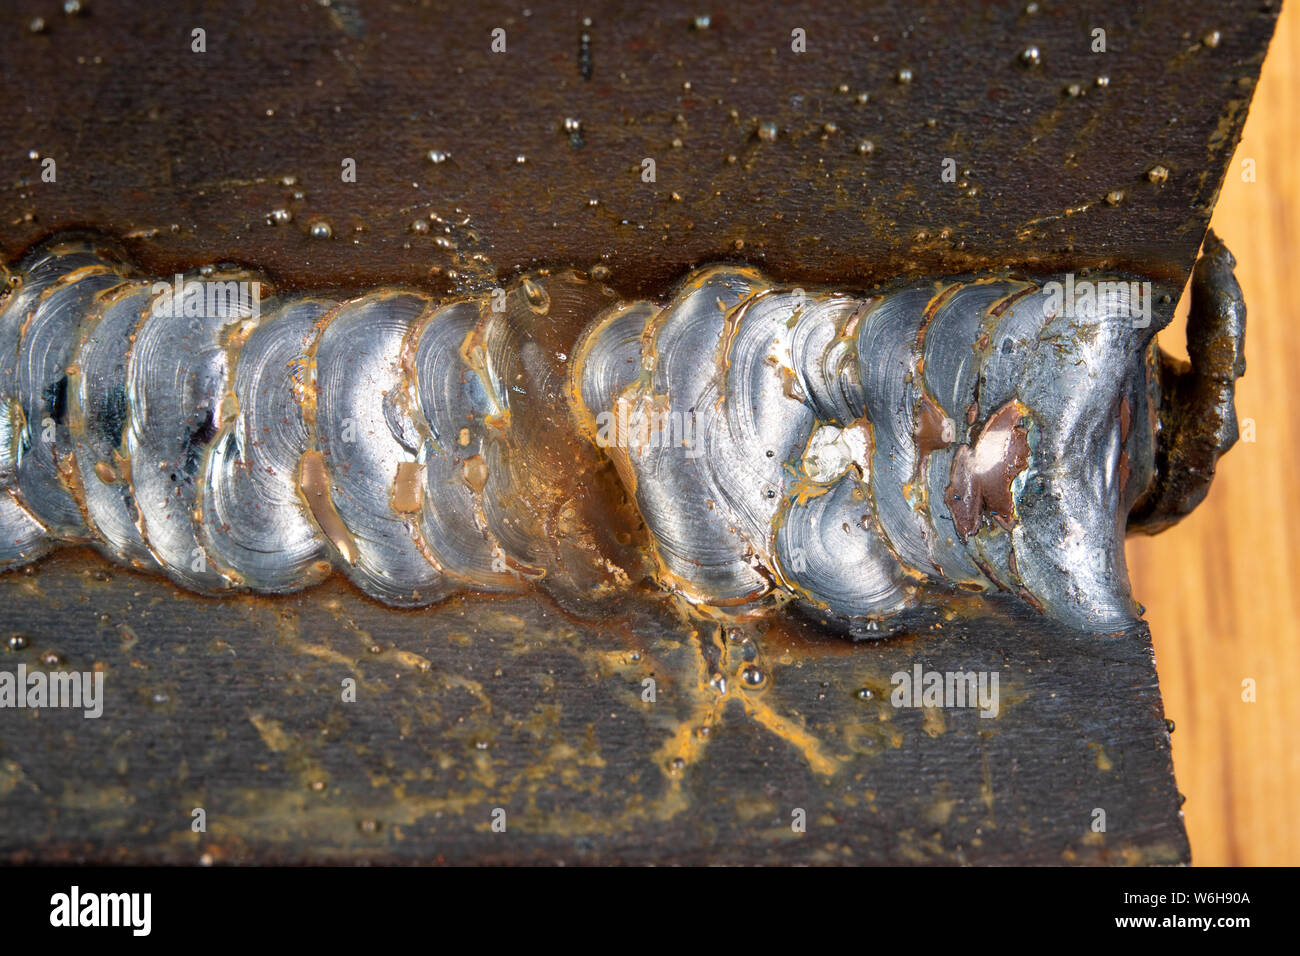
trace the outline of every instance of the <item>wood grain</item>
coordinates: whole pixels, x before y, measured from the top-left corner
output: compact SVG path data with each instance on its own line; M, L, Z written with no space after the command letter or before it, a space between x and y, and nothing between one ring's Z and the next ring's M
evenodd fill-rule
M1208 500L1183 524L1158 537L1130 539L1128 554L1135 590L1152 626L1166 714L1176 722L1173 751L1195 865L1295 865L1300 862L1300 827L1296 815L1300 778L1300 750L1293 736L1300 723L1300 699L1292 683L1300 673L1300 554L1294 520L1300 495L1300 417L1294 397L1300 370L1300 339L1289 297L1300 255L1300 171L1294 152L1300 140L1300 7L1293 3L1283 10L1239 147L1213 215L1213 227L1238 257L1238 274L1248 305L1247 376L1239 383L1237 406L1245 437L1221 464ZM1180 320L1160 340L1169 351L1182 351ZM1243 680L1255 680L1256 702L1243 702ZM1255 182L1245 180L1246 160L1254 160ZM1254 421L1254 442L1245 426Z

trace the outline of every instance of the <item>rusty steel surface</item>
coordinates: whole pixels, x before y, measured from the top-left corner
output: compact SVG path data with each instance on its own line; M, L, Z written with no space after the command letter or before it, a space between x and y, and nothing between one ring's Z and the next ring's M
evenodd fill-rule
M446 271L478 252L503 275L538 265L609 265L612 283L624 294L660 293L692 263L742 258L784 281L863 282L1019 263L1054 271L1104 265L1133 268L1182 288L1240 130L1279 6L1267 3L1041 4L1031 15L1025 3L740 4L711 12L708 29L694 27L695 7L678 3L551 5L412 3L304 2L282 10L247 0L218 3L88 3L84 17L51 17L40 34L22 27L45 9L36 1L12 4L0 44L8 99L3 181L8 190L0 247L10 258L59 228L88 225L125 237L148 273L163 275L219 258L249 262L290 285L359 288L395 281L447 283ZM449 250L406 227L431 212L459 224ZM43 183L29 150L58 161L58 184ZM336 239L312 242L307 229L316 219L330 222ZM491 53L492 29L505 29L506 52ZM282 207L293 222L272 229L265 218ZM206 30L206 53L191 52L195 28ZM344 158L356 160L356 183L341 179ZM794 29L805 30L806 53L791 52ZM1105 30L1106 53L1092 53L1095 29ZM641 181L645 158L655 160L655 183ZM944 159L954 160L955 180L943 180ZM588 33L589 80L579 60Z
M750 653L742 642L692 628L653 601L620 602L600 621L574 621L540 600L455 598L436 611L395 612L363 600L335 580L295 598L204 600L155 578L93 565L71 552L6 585L6 603L31 637L0 660L41 670L52 653L64 669L104 671L108 700L103 718L88 721L77 711L8 712L0 752L0 857L10 861L183 862L445 862L1176 863L1188 857L1148 637L1099 638L1055 628L1008 603L915 636L858 647L795 620L775 621L747 634L769 682L751 691L738 674ZM893 705L891 677L923 670L999 673L999 713ZM190 829L195 808L206 811L206 833ZM344 704L339 689L354 679L357 700ZM643 701L644 679L656 679L656 701ZM1106 833L1091 829L1099 806L1107 813ZM728 678L725 695L709 684L715 670ZM792 831L795 810L806 812L806 833ZM505 811L505 832L492 830L498 810Z
M259 267L289 288L358 290L390 281L449 291L466 277L506 279L536 266L605 266L622 294L658 294L698 262L753 263L783 280L850 285L1008 265L1038 271L1109 267L1147 275L1175 298L1186 280L1237 139L1278 9L1274 3L1057 5L837 4L808 9L767 2L702 13L675 3L566 7L335 2L291 5L88 3L82 16L53 15L38 3L13 4L0 39L8 111L0 175L6 194L0 249L10 261L44 235L84 226L124 239L133 257L154 276L228 259ZM110 696L98 721L67 711L0 711L0 859L8 861L200 862L1006 862L1177 863L1189 859L1148 633L1115 639L1070 633L1006 602L956 605L941 628L873 644L851 644L792 617L728 635L689 619L648 589L618 600L598 619L574 619L543 598L458 597L423 612L384 609L336 579L295 597L204 599L76 550L0 577L0 666L102 671ZM999 673L1000 713L892 706L891 676L921 670ZM747 688L740 674L751 657L764 663L765 684ZM1090 52L1094 28L1106 29L1107 53ZM506 52L490 52L493 28L506 30ZM206 53L191 52L192 29L206 30ZM806 31L807 53L791 51L793 29ZM42 182L43 159L56 159L57 181ZM339 176L346 158L356 160L356 182ZM195 808L205 810L206 833L191 829ZM642 181L643 159L655 160L655 182ZM333 238L309 236L322 220Z

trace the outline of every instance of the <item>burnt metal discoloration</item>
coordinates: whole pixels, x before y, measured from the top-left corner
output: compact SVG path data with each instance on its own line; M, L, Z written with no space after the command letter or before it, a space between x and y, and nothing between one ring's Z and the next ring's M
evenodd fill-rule
M948 446L954 439L955 432L952 420L947 417L943 410L929 393L924 393L918 405L916 416L917 426L915 440L919 458L923 459L932 452Z
M957 530L964 541L977 531L985 513L1008 529L1013 522L1015 509L1012 484L1025 468L1029 460L1028 432L1023 424L1029 411L1017 401L1011 401L994 412L980 429L973 442L959 447L952 459L951 478L946 494Z
M1129 530L1155 534L1173 524L1197 506L1208 493L1218 459L1238 441L1238 429L1234 403L1235 380L1245 373L1245 343L1246 307L1234 271L1236 260L1212 231L1206 236L1203 254L1193 271L1186 339L1190 364L1160 351L1158 357L1158 382L1161 395L1155 481L1135 506L1128 523Z

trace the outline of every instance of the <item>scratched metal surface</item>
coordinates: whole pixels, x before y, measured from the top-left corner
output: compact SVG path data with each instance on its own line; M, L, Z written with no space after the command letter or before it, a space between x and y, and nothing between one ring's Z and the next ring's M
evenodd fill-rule
M0 55L9 109L0 179L6 194L0 246L8 257L62 227L89 226L126 238L134 259L158 275L225 258L262 267L287 286L358 289L393 280L450 289L452 269L506 277L531 266L606 264L623 294L660 293L694 262L749 260L780 279L855 283L1013 263L1029 268L1132 267L1176 291L1185 280L1241 126L1278 8L1272 4L1128 3L987 5L957 13L940 3L789 6L770 2L712 11L708 30L691 28L698 10L674 3L519 9L489 4L303 4L274 17L254 3L104 3L70 18L25 1L6 8ZM1188 859L1148 636L1114 640L1067 634L1012 608L963 609L943 630L856 648L791 620L750 635L770 677L759 692L736 680L743 650L693 629L653 594L631 597L599 621L570 620L544 600L464 598L422 613L385 610L336 581L296 598L207 601L73 550L0 580L1 665L104 670L110 704L97 722L61 711L0 711L0 857L7 860L250 861L1178 862ZM891 708L888 677L917 663L934 670L999 670L1003 692L1001 716ZM590 80L580 70L582 16L590 16ZM414 235L409 222L433 213L450 225ZM964 186L939 180L945 156L956 157ZM714 665L732 675L724 697L706 683ZM490 28L507 29L507 54L489 54ZM1095 26L1107 28L1110 53L1088 51ZM208 54L190 53L190 29L206 28ZM788 53L792 28L807 30L808 53ZM40 182L41 157L57 159L57 183ZM340 182L341 158L357 159L357 183ZM314 220L331 222L332 241L308 238ZM657 183L640 181L642 158L657 159ZM808 833L790 831L792 809L807 810ZM640 700L646 676L659 682L656 704ZM189 829L194 807L206 809L207 833ZM273 208L292 210L291 224L266 225ZM1107 810L1107 833L1091 832L1094 808ZM343 679L357 680L357 702L340 701ZM1034 44L1041 62L1024 68L1016 57ZM507 832L491 832L496 807L506 810ZM1171 171L1163 185L1146 177L1155 163ZM754 135L764 121L778 128L771 143Z

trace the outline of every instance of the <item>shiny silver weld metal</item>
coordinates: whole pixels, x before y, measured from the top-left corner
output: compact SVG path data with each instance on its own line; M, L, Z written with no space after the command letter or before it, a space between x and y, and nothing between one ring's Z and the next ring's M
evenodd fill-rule
M855 636L885 635L960 592L1011 592L1055 619L1088 632L1119 632L1136 621L1122 543L1130 510L1161 489L1162 398L1149 283L1069 275L1045 281L1005 275L919 282L868 295L777 286L751 268L713 265L690 274L666 302L624 302L577 272L523 278L503 296L440 302L413 290L385 289L352 299L275 295L262 279L243 270L210 268L160 284L138 277L111 242L67 236L43 244L18 265L0 309L0 569L33 561L57 541L90 542L111 559L205 593L298 591L341 569L364 593L393 606L427 606L458 590L517 591L538 586L575 610L594 609L648 577L710 616L749 617L787 604ZM1232 374L1207 401L1230 415Z
M1124 282L1095 297L1013 279L923 284L868 298L773 288L749 270L718 267L695 274L662 310L627 308L607 317L590 332L578 386L598 443L621 462L670 585L698 604L755 610L773 597L791 597L811 614L859 633L888 632L895 618L921 604L936 581L966 591L1012 590L1058 620L1092 631L1120 631L1137 619L1124 564L1124 523L1128 510L1150 479L1153 443L1146 369L1150 330L1136 299L1143 291Z

